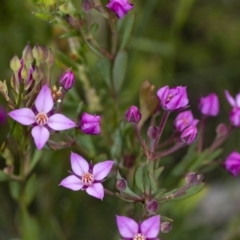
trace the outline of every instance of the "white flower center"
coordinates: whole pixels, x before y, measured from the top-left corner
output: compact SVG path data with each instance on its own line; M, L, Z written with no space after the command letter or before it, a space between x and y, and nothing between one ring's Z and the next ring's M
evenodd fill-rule
M133 239L134 240L146 240L146 238L143 234L139 233L135 235Z
M48 117L46 113L42 112L41 112L37 114L35 118L37 124L42 126L46 124L48 121Z
M94 176L88 172L87 172L83 174L82 177L82 181L85 185L89 186L93 184L94 180Z

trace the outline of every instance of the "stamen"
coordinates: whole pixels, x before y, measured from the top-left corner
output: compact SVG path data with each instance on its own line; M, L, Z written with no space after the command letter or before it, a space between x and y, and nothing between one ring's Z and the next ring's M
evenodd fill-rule
M146 240L146 238L143 234L139 233L135 235L133 239L134 240Z
M83 174L82 177L82 181L85 185L89 186L93 184L94 180L94 176L88 172L87 172Z
M41 112L37 114L35 118L37 124L42 126L46 124L48 121L48 117L46 113L42 112Z

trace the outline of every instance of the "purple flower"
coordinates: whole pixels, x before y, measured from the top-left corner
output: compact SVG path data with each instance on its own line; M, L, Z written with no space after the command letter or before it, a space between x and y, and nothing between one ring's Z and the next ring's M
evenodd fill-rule
M163 109L167 111L172 111L180 109L186 107L189 101L187 96L186 87L177 86L177 87L169 89L169 86L167 86L160 88L157 92L157 94L159 98Z
M233 175L235 177L237 177L239 175L240 171L240 154L237 152L235 151L231 153L227 158L225 162L225 167L229 173Z
M189 110L187 111L186 111L179 113L174 122L174 125L176 129L178 132L182 132L185 128L191 125L192 126L196 126L199 121L200 120L194 119L194 118L191 111Z
M11 118L25 126L32 125L33 127L31 133L33 137L38 150L42 149L48 140L50 135L49 129L52 129L56 131L64 130L72 128L76 126L76 125L73 121L61 114L52 114L52 109L54 104L52 96L51 91L47 85L44 85L40 91L35 101L36 112L29 108L22 108L12 111L8 113Z
M190 126L186 128L185 128L181 134L180 139L181 137L181 141L187 145L189 145L193 143L196 138L197 134L197 128L194 126Z
M124 216L116 216L117 218L117 225L121 236L123 237L122 240L139 240L137 239L146 240L159 240L157 237L159 233L160 229L160 215L158 215L149 218L139 224L132 219Z
M73 73L70 69L69 71L66 71L60 78L59 82L62 87L66 90L68 90L72 88L75 82L75 78Z
M217 116L219 112L219 101L218 96L214 93L212 93L205 97L201 97L200 100L199 105L199 109L203 115L210 116Z
M0 105L0 125L5 123L7 119L7 112L5 108L6 107L4 107Z
M83 133L93 135L99 135L101 131L100 126L100 124L101 116L88 114L89 113L84 112L81 117L80 122L80 128Z
M109 173L110 172L113 165L114 161L109 160L95 164L94 167L90 162L90 164L83 158L79 155L75 153L72 152L70 157L72 170L71 175L62 180L60 184L58 184L62 186L70 189L74 191L82 190L86 190L87 193L92 196L98 198L102 200L104 196L104 189L102 183L104 179Z
M232 107L233 107L230 113L230 120L233 126L240 127L240 93L236 95L236 99L235 99L231 96L227 90L225 90L225 94L226 98Z
M122 18L131 10L132 10L134 6L132 5L134 4L130 4L128 0L110 0L110 4L109 2L106 6L107 7L112 11L116 13L117 17L121 19Z
M137 123L141 120L142 115L138 108L139 107L133 106L131 106L127 111L125 114L126 119L128 122Z

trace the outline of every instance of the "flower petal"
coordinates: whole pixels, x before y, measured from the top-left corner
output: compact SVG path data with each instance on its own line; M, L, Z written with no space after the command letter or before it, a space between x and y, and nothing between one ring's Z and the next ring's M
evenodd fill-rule
M22 124L23 125L30 125L34 123L35 121L35 115L31 109L27 108L19 108L21 109L14 110L8 113L8 115L16 121Z
M93 170L94 180L101 180L105 178L109 173L110 172L113 165L114 161L109 161L111 160L107 161L106 161L98 163L94 165Z
M35 101L35 105L38 112L43 112L48 113L53 107L53 100L50 88L46 85L44 86L43 86L38 95Z
M63 179L59 185L63 186L63 187L71 189L71 190L76 191L82 189L83 185L84 186L80 179L73 175L71 175Z
M133 238L135 234L139 233L138 232L138 224L132 219L127 217L121 216L116 216L117 220L117 224L120 235L125 238Z
M236 105L234 98L231 96L228 90L223 91L225 92L225 96L230 105L233 107Z
M104 189L102 184L100 183L94 183L93 185L89 186L86 190L87 193L92 196L98 198L102 200L104 196Z
M54 130L58 131L59 130L64 130L69 129L75 127L76 127L76 125L73 121L61 114L55 114L51 116L50 116L48 120L48 126Z
M89 165L87 161L82 157L79 155L75 153L71 152L71 157L70 155L71 163L71 167L74 173L79 176L82 176L82 174L88 172L89 170Z
M141 223L140 228L142 233L148 238L156 238L159 233L160 229L160 215L158 215L149 218Z
M49 132L47 128L43 126L36 126L32 129L31 133L34 139L35 145L37 146L38 150L41 150L44 146L48 140L49 138L50 133Z

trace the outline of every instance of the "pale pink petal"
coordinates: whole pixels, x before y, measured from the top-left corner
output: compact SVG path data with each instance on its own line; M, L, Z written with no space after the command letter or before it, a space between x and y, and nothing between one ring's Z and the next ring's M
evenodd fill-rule
M55 114L51 116L50 116L48 120L48 126L54 130L56 130L56 131L69 129L75 127L76 127L76 125L73 121L61 114Z
M156 238L159 233L160 229L160 216L158 215L149 218L141 223L140 228L142 233L148 238Z
M27 108L19 108L21 109L14 110L8 113L8 115L16 121L22 124L23 125L30 125L34 123L35 121L35 115L31 109Z
M225 92L225 96L230 105L233 107L236 105L234 98L229 94L228 90L223 91Z
M117 224L120 235L125 238L133 238L138 232L138 227L139 227L137 223L132 219L127 217L121 216L116 216L117 218Z
M236 95L236 103L237 107L240 107L240 93Z
M68 188L74 191L76 191L82 189L83 185L84 186L80 179L73 175L71 175L63 179L59 185L63 186L64 187Z
M48 113L53 107L53 100L50 88L46 85L44 85L40 91L35 101L35 105L38 112L43 112Z
M71 159L71 167L73 171L76 175L81 176L82 176L84 172L85 173L89 171L89 165L87 161L82 157L79 155L75 153L71 152L70 161Z
M98 163L94 165L93 170L94 180L101 180L105 178L109 173L110 172L113 165L114 161L109 161L111 160L107 161L106 161Z
M49 138L50 133L49 132L47 128L43 126L36 126L32 129L31 133L34 139L35 145L37 146L38 150L41 150L44 146L48 140Z
M102 184L100 183L94 183L93 185L89 186L86 190L87 193L92 196L102 200L104 196L104 189Z

